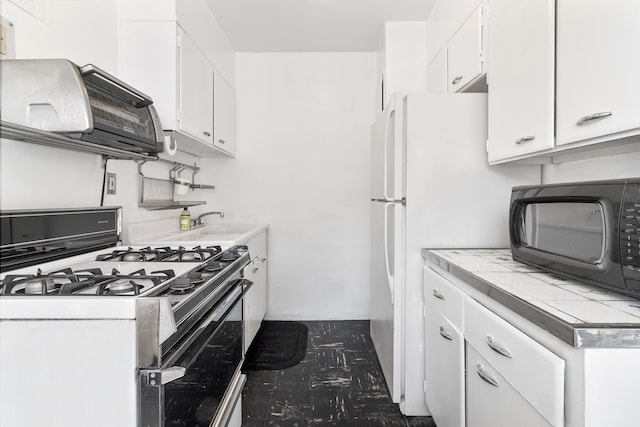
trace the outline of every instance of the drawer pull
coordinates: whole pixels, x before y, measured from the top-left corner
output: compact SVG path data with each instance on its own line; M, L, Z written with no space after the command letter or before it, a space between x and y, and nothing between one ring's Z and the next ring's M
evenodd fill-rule
M451 341L454 338L443 328L445 327L440 326L439 331L440 331L440 335L447 340Z
M577 126L581 126L595 120L598 120L603 119L609 117L614 113L611 112L599 112L601 113L597 113L590 115L585 116L581 118L577 121Z
M477 372L481 379L482 379L487 383L495 387L499 387L499 385L497 381L485 373L481 364L477 364L476 368Z
M510 352L494 343L494 338L488 335L487 338L487 343L490 348L495 352L503 356L508 358L512 358L512 356Z
M259 269L257 268L253 268L252 271L252 273L256 273Z
M457 76L453 79L451 83L453 84L451 85L456 85L462 80L463 76L464 75L461 75Z
M436 289L433 289L433 296L439 299L444 300L445 300L445 296Z
M225 144L226 142L226 141L222 139L218 139L218 142L221 144Z
M529 142L535 140L535 136L525 136L520 138L515 141L515 144L519 144Z
M210 137L211 135L211 133L207 131L203 131L203 135L207 137Z

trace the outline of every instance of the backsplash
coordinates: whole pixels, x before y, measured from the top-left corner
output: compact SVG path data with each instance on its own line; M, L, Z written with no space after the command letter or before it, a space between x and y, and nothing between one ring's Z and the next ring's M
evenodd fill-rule
M568 182L612 179L634 177L640 177L640 152L625 154L557 164L547 165L543 165L542 170L542 178L543 184Z

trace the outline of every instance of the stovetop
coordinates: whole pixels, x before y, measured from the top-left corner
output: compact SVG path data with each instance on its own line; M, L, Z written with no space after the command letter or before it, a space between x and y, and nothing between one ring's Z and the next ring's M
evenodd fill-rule
M116 247L67 259L55 261L36 266L10 271L0 274L0 295L15 297L92 296L155 296L166 295L171 297L172 304L175 304L183 297L194 291L200 285L209 281L240 257L246 251L246 247L233 247L223 251L220 246L200 247L141 247Z

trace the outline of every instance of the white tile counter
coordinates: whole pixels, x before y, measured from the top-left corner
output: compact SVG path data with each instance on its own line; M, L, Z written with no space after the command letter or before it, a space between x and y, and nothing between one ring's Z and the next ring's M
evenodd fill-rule
M546 272L513 260L509 249L422 249L423 257L484 294L574 347L579 348L640 348L640 300Z

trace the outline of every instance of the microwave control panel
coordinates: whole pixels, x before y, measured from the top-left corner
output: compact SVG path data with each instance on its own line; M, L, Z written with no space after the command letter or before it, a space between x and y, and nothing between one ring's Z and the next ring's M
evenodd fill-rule
M628 182L626 188L624 200L620 217L620 252L623 274L628 290L634 293L640 293L640 183L635 180L632 182Z

